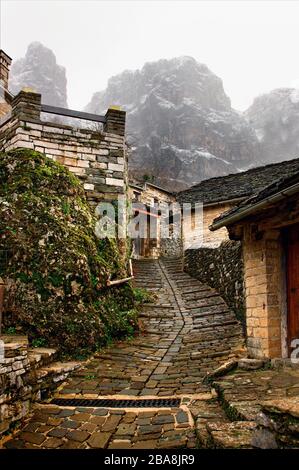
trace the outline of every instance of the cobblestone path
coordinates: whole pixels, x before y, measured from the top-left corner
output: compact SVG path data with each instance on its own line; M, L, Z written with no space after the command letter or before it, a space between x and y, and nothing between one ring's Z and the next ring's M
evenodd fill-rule
M178 408L142 409L137 407L133 409L111 409L56 406L45 403L36 404L32 415L20 430L6 441L4 447L75 448L163 448L196 447L197 441L194 422L200 413L205 417L207 410L213 416L222 416L223 412L211 393L209 386L202 383L205 375L230 359L243 354L243 339L240 325L221 297L215 290L184 273L179 260L138 261L134 262L135 287L143 287L154 293L155 301L145 305L140 316L142 323L141 333L133 340L117 344L100 352L80 370L74 372L55 394L56 398L152 398L181 397L181 403Z

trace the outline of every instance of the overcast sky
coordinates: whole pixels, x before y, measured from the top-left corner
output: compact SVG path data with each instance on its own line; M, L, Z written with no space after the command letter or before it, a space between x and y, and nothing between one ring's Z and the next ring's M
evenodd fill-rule
M204 63L223 80L225 92L231 97L233 107L242 111L251 104L254 97L277 87L299 87L299 63L298 56L299 34L299 1L173 1L153 1L50 0L1 0L1 47L14 59L24 56L28 43L37 40L53 50L57 58L58 63L66 67L68 83L68 101L71 108L81 109L87 104L94 92L105 88L108 78L126 69L141 68L144 62L184 55L189 55Z

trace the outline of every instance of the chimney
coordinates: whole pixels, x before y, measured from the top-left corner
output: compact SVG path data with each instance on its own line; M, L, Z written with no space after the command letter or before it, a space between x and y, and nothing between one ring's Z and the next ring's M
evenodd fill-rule
M9 90L8 89L9 71L12 60L1 48L0 53L0 79L2 83L1 83L5 90Z
M10 67L12 60L1 48L0 51L0 117L7 114L11 109L10 105L11 101L11 96L8 91L8 87L9 73Z

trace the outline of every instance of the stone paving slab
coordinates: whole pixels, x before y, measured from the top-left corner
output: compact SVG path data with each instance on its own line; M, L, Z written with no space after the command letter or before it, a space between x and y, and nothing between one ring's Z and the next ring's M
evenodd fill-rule
M251 419L255 418L262 408L262 404L268 403L270 408L273 402L273 409L280 404L291 409L299 399L299 369L288 369L284 370L274 369L263 369L247 371L241 369L238 369L232 374L216 380L213 385L221 395L224 402L229 406L231 413L243 419Z
M63 409L59 407L43 405L36 405L33 414L21 430L3 444L5 448L80 448L84 449L125 448L172 448L184 447L195 448L196 442L191 415L183 409L178 408L153 410L148 411L140 410L129 411L112 409L74 408Z

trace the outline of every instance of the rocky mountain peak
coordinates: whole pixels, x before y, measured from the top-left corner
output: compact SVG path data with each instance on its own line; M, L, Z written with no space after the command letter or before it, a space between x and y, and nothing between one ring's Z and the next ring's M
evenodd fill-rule
M52 50L46 47L39 42L32 42L28 47L24 57L12 62L9 85L11 92L15 94L19 92L24 87L30 87L42 94L42 100L45 104L49 104L62 107L67 107L67 84L65 68L57 64L56 57Z
M197 183L204 179L233 173L266 163L295 158L299 156L299 90L292 88L279 88L258 97L244 114L232 109L230 100L224 90L222 80L206 66L188 55L169 59L163 59L146 63L140 70L127 70L109 79L106 89L95 93L86 108L87 111L103 114L110 105L121 105L127 112L127 135L132 148L130 159L130 170L133 177L138 179L149 178L156 183L172 190L178 190ZM65 68L57 64L55 53L37 41L29 45L25 57L15 61L11 67L10 89L14 94L24 87L30 87L40 92L44 103L63 107L67 107L67 85Z
M102 113L110 104L120 104L127 112L127 126L129 138L133 146L133 151L130 160L130 169L134 177L141 178L145 176L153 178L156 182L172 189L174 180L177 187L183 188L206 178L229 173L251 166L256 156L257 139L244 117L231 108L230 99L225 93L222 82L207 66L198 62L192 57L184 56L168 60L163 59L145 64L141 70L124 72L110 79L106 90L96 93L86 108L88 112Z

